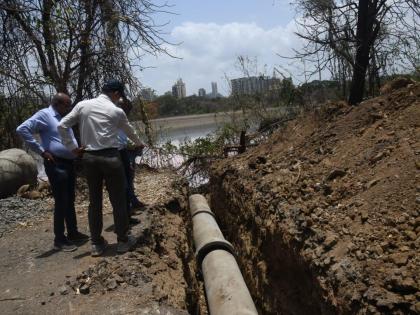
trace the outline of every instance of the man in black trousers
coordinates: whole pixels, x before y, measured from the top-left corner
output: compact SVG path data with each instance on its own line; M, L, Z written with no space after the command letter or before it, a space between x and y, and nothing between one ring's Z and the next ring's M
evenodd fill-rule
M127 193L127 210L129 217L129 224L138 224L140 221L137 219L132 217L135 209L141 210L145 209L146 205L139 200L135 194L134 186L135 168L135 157L142 154L142 152L137 150L136 149L132 141L130 141L121 129L118 137L120 146L119 150L124 167L126 177L127 185L126 189ZM117 104L125 113L128 117L132 109L132 104L129 100L125 98L121 98Z
M65 147L61 142L57 129L59 122L71 109L71 101L68 95L61 93L57 93L52 99L50 106L39 111L20 125L17 129L17 133L21 136L30 149L42 156L44 160L45 171L48 177L51 187L55 203L54 210L54 246L55 250L72 251L78 249L73 242L88 240L88 236L78 231L75 209L75 180L74 159L81 153L79 149L72 152ZM69 132L69 139L77 148L77 143L71 130ZM41 144L34 138L34 134L39 134L41 139ZM65 234L65 227L67 227L67 237Z
M69 150L79 150L71 139L70 134L71 127L78 123L80 132L81 143L84 148L83 163L89 189L89 198L90 202L88 215L92 246L91 256L101 256L106 248L107 243L102 236L103 223L102 204L103 195L102 193L104 180L112 204L115 230L117 237L117 253L123 253L131 249L137 240L134 236L128 234L129 226L126 204L126 180L124 170L119 151L118 133L121 128L134 143L140 151L144 146L129 122L123 110L115 105L121 97L125 97L124 86L119 80L109 80L103 85L102 92L97 98L79 102L67 116L59 123L58 130L63 142Z

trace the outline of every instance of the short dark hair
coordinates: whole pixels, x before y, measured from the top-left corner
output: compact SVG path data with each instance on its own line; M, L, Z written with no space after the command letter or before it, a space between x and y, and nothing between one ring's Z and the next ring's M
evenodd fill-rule
M105 82L102 88L102 92L106 94L108 93L115 92L119 92L122 97L125 97L125 91L124 93L125 88L123 83L118 80L114 79L112 79Z

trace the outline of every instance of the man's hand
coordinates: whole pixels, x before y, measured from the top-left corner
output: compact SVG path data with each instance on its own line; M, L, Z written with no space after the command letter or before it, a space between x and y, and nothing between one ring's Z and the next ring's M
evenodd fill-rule
M84 152L85 147L83 146L72 150L72 153L78 158L82 157L82 156Z
M53 156L49 151L45 151L40 155L45 159L43 160L49 161L55 163L55 161Z

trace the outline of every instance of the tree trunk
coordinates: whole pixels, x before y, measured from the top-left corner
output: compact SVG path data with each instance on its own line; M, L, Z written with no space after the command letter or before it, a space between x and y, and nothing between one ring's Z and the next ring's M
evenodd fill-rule
M349 104L354 105L362 101L364 94L366 73L369 63L369 54L372 42L374 15L371 9L372 4L370 0L359 0L358 9L358 15L356 41L357 45L355 63L349 97Z

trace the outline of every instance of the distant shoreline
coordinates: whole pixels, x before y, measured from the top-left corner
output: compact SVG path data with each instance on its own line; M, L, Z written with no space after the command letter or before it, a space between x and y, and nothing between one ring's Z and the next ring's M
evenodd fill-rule
M154 130L169 130L186 129L198 127L205 127L217 125L223 125L224 123L231 122L234 115L236 119L242 119L243 115L242 110L236 111L211 113L190 115L174 116L159 118L150 120L151 125ZM267 108L266 111L273 111L280 110L279 108ZM135 124L145 127L141 121L136 121ZM285 107L283 110L287 110Z
M154 119L150 121L152 125L155 130L166 129L181 129L189 128L197 126L205 126L222 124L228 122L232 120L232 115L242 116L241 110L234 112L223 112L213 113L194 115L174 116Z

